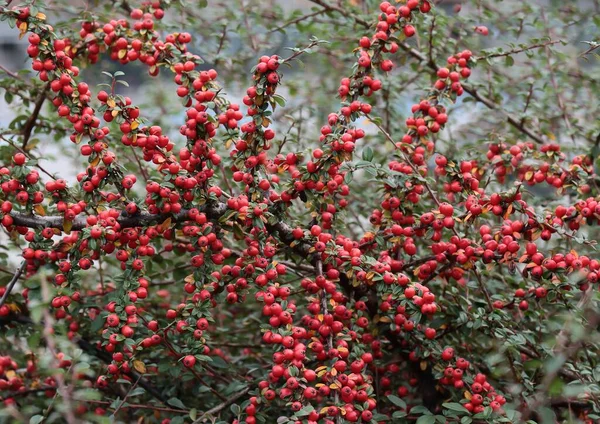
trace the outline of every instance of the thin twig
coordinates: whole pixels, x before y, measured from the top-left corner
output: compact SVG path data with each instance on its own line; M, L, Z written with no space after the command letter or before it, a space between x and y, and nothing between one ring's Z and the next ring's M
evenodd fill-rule
M532 50L539 48L545 47L562 42L562 40L550 40L546 42L542 43L535 44L525 47L513 49L505 52L499 53L492 53L488 55L475 57L475 60L479 61L493 58L504 57L513 55L527 51Z
M26 261L23 261L19 267L6 287L4 293L0 299L0 307L3 305L13 289L16 283L20 278L22 274L26 268Z
M204 413L191 424L197 424L202 422L207 419L211 416L218 413L227 407L232 404L245 395L250 391L250 387L246 387L239 392L224 401L218 405L210 409Z
M36 121L39 115L44 102L47 97L47 93L50 87L49 82L39 94L35 104L34 110L25 123L23 127L23 140L22 147L25 151L29 141L34 127L35 127Z

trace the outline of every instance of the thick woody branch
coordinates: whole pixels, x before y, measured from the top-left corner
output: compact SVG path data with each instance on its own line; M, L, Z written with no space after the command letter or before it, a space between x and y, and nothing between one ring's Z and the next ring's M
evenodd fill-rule
M175 214L151 214L146 212L142 212L134 215L130 215L123 211L117 220L122 228L140 227L162 222L169 218L174 222L180 222L188 219L188 210L183 210ZM44 216L30 215L18 213L10 213L15 225L31 228L52 228L63 229L65 221L63 216ZM222 203L205 204L198 209L204 213L211 219L218 219L224 214L227 209L226 205ZM87 227L86 216L78 216L72 223L71 230L80 230Z

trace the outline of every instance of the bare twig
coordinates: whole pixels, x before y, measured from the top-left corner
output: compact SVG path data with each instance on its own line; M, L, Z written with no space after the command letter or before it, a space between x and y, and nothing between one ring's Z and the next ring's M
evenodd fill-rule
M20 278L23 272L25 271L26 267L26 261L23 261L19 267L6 287L4 293L0 299L0 307L3 305L10 294L16 283Z
M192 424L197 424L203 422L232 404L245 395L250 391L250 387L246 387L239 392L235 394L218 405L208 410L195 420Z
M39 94L35 104L34 110L25 123L23 129L23 140L22 147L25 151L30 138L37 119L39 115L44 102L47 97L47 93L50 87L49 82L45 87Z
M326 8L319 10L309 14L304 15L287 22L284 24L273 29L267 32L269 33L269 34L274 32L279 31L289 26L294 25L298 23L316 16L329 12L330 10Z
M510 56L534 49L545 47L562 42L562 40L550 40L546 42L542 43L535 44L525 47L513 49L505 52L499 53L493 53L483 56L475 57L475 60L479 61L494 58Z

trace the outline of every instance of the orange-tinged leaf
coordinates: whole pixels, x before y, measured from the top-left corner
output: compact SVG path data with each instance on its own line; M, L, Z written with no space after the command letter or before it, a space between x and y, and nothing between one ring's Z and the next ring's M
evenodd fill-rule
M10 311L14 313L18 313L21 312L21 307L16 303L11 303L7 305Z
M472 396L470 392L469 391L465 391L464 393L464 397L468 400L471 400Z
M13 370L9 370L5 372L5 376L6 376L8 380L15 378L17 375L15 371Z
M26 22L22 22L18 27L20 31L19 38L20 39L22 39L25 34L26 34L28 26Z
M40 20L44 20L46 19L46 15L44 13L40 12L38 12L35 17Z
M34 210L37 214L41 216L45 216L46 214L46 212L44 208L41 204L38 204L34 206Z
M421 361L420 364L420 368L423 372L424 371L426 370L428 365L427 361Z
M146 374L146 368L145 363L139 360L134 360L133 363L134 369L140 373L144 374L145 372Z
M139 122L136 120L135 120L131 123L130 128L131 126L131 130L134 130L138 128L139 126Z
M98 155L90 162L90 166L92 167L96 167L99 163L101 159L99 155Z
M172 221L170 216L169 218L165 219L166 220L162 222L160 226L161 230L164 231L168 229L171 225L171 223Z

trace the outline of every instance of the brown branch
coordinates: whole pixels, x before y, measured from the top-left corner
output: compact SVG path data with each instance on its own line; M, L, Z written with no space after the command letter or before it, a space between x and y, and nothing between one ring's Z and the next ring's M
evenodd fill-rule
M208 410L195 420L192 424L197 424L202 422L207 419L211 416L218 413L227 407L232 404L245 395L250 391L250 387L246 387L240 391L224 401L218 405Z
M531 50L548 46L562 42L562 40L550 40L544 43L534 44L526 47L514 49L505 52L499 53L493 53L488 55L475 57L476 61L484 60L492 58L504 57L509 56Z
M17 270L14 274L13 277L8 284L5 289L4 293L0 299L0 307L4 304L7 298L10 294L16 283L20 278L23 272L25 271L26 267L26 261L23 261L19 268Z
M23 129L23 139L22 148L26 149L28 143L30 138L37 119L39 115L44 102L47 97L47 93L51 85L48 83L40 94L39 94L35 104L34 110L25 123Z
M298 23L316 16L329 12L330 10L326 8L325 8L315 12L301 16L290 21L269 31L268 30L268 34L281 30L289 26L294 25Z

